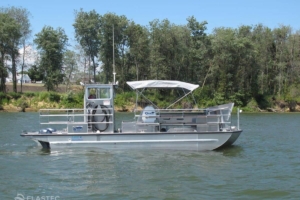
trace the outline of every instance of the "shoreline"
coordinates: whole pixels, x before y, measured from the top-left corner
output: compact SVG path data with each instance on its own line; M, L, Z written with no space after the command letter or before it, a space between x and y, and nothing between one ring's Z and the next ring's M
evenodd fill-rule
M239 109L244 111L242 112L245 113L298 113L300 112L300 108L298 108L294 111L289 111L289 109L286 109L270 108L266 110L257 109L241 108ZM18 107L11 104L6 105L2 106L2 109L0 109L0 113L5 112L12 112L10 113L16 112L39 112L40 109L61 109L59 108L52 107L50 108L35 108L29 107L24 109L26 110L23 111L21 107ZM114 111L120 113L128 113L133 112L134 108L134 106L130 106L126 107L115 106L115 107ZM82 108L68 108L71 109L84 109ZM143 109L139 107L139 111ZM67 108L66 108L64 109L69 109ZM235 113L234 110L233 113Z
M59 91L50 93L45 91L43 84L31 83L23 84L23 90L24 94L20 94L16 95L8 93L9 96L4 97L2 103L0 98L0 112L39 112L40 109L49 109L72 108L76 108L83 109L82 103L77 100L78 94L83 90L82 86L72 85L72 89L67 94L65 85L61 85L58 87ZM295 113L300 112L300 104L295 101L291 103L287 101L281 100L269 100L268 103L269 107L261 109L257 103L253 98L245 107L240 107L241 110L246 113ZM115 101L114 105L115 112L132 112L135 107L135 103L128 96L123 96ZM6 83L7 89L9 93L12 89L12 83ZM26 91L30 95L26 95ZM235 106L234 111L237 107ZM18 83L18 87L20 86Z

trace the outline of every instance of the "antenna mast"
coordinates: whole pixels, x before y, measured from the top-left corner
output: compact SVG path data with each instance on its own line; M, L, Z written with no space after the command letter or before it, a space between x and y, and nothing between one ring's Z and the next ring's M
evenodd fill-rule
M115 78L116 74L115 69L115 57L114 53L115 55L114 48L114 24L113 27L113 84L116 84Z

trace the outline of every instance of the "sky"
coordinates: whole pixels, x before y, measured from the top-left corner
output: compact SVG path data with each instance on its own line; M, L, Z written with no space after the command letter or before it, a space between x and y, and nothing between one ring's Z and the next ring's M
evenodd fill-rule
M30 20L33 33L32 36L40 32L45 25L55 28L60 27L64 28L65 32L69 38L69 42L74 43L74 29L72 25L75 19L74 11L82 9L87 12L94 9L98 14L103 15L109 12L119 15L125 15L128 19L133 21L137 24L145 26L149 25L149 22L157 19L161 20L166 19L177 25L183 25L187 23L186 19L192 15L200 22L207 21L207 34L213 33L214 28L223 27L237 28L242 25L255 25L260 23L272 29L280 27L280 25L288 25L292 27L294 31L300 30L300 0L177 0L153 0L149 1L141 0L73 0L64 0L0 0L0 7L8 7L12 6L26 8L31 14Z

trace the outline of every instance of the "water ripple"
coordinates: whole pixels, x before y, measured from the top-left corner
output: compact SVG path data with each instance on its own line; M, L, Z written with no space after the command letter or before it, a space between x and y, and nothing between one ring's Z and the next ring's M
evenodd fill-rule
M89 148L85 149L79 148L63 148L55 150L43 150L30 141L19 136L20 130L25 129L36 128L29 123L36 118L36 113L26 113L4 114L0 113L0 126L4 127L0 133L0 199L12 199L19 194L30 196L58 196L62 199L297 199L300 195L299 189L300 157L298 146L300 125L294 121L299 118L299 114L290 115L286 114L245 114L240 117L244 131L234 146L216 151L203 152L185 151L103 150Z

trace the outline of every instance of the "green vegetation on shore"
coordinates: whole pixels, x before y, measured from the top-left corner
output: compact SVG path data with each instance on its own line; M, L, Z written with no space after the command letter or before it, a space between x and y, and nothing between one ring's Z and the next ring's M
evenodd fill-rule
M55 95L53 92L46 95L42 93L36 94L31 97L8 94L6 79L11 71L13 87L9 91L25 91L17 85L17 73L21 68L21 74L27 73L31 80L42 81L48 91L56 91L59 84L64 84L67 91L71 83L90 82L108 83L113 80L113 73L120 84L116 104L125 111L131 102L130 98L131 94L126 82L138 80L176 80L197 84L201 87L194 94L199 107L203 107L231 102L250 111L281 110L298 111L297 104L300 99L300 32L287 25L282 25L272 29L261 24L251 25L242 25L236 28L216 27L211 33L207 33L207 21L199 21L193 16L187 16L186 24L175 24L167 19L150 21L148 26L142 26L122 15L120 16L113 13L100 14L93 10L89 11L79 10L75 11L73 26L77 44L73 49L69 49L67 36L61 27L55 28L46 25L28 42L31 30L29 20L29 11L23 8L3 7L0 10L0 90L5 101L18 106L39 108L44 106L59 107L82 106L82 100L73 93ZM33 65L25 62L25 53L22 57L22 66L18 66L21 56L19 52L33 42L36 46L37 55ZM170 93L163 96L168 98L163 101L159 93L150 94L151 100L157 101L160 107L165 107L169 98L177 95ZM186 99L180 103L189 106L190 99Z
M36 111L43 108L82 108L83 102L83 92L79 92L75 93L71 92L62 94L63 93L51 92L26 92L22 94L20 93L8 92L10 93L0 93L0 109L5 109L7 106L8 110L14 110L25 111L25 109L29 108L29 110Z
M83 108L83 103L84 95L83 91L63 93L53 92L44 92L34 92L16 93L12 92L4 93L0 93L0 110L9 111L37 111L44 108ZM244 106L237 104L235 105L235 109L238 107L242 109L246 112L290 112L299 111L298 105L296 101L289 101L277 100L272 97L265 97L261 97L256 99L251 99L248 104ZM212 106L219 104L227 103L229 102L224 102L217 98L212 100L200 99L203 97L196 91L194 95L197 105L194 105L192 97L188 97L173 106L176 108L186 107L184 108L199 107L197 108ZM134 108L136 95L134 91L129 92L117 93L115 100L115 111L130 111ZM146 94L149 98L149 99L161 108L164 108L176 99L176 95L171 92L168 94L156 92ZM140 98L138 102L141 108L149 103L144 99Z

